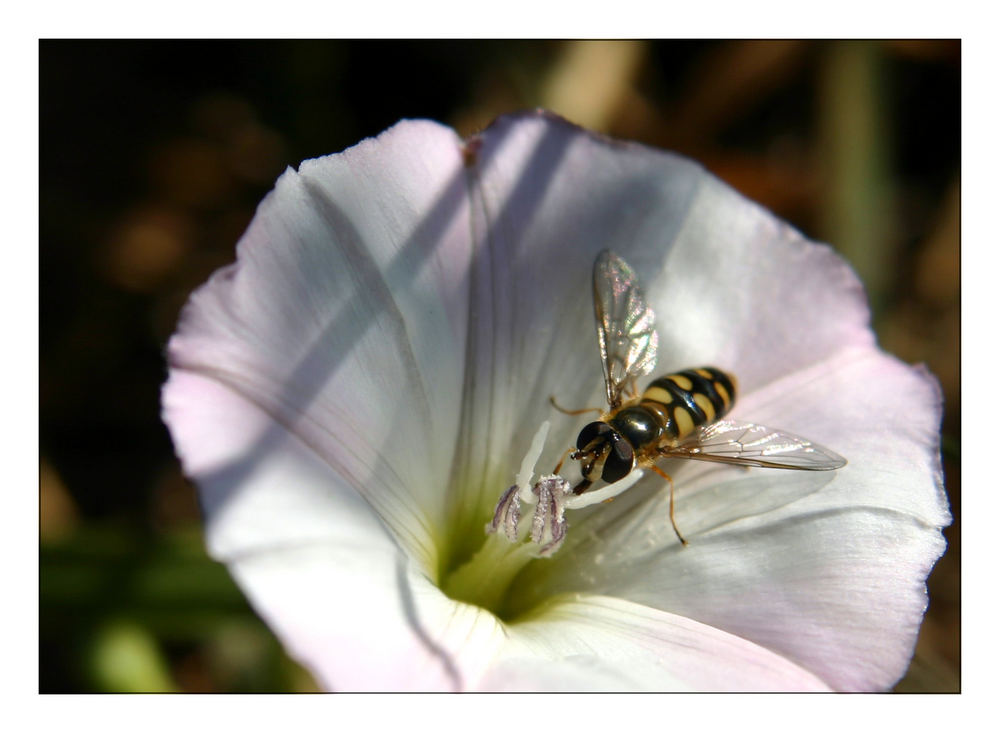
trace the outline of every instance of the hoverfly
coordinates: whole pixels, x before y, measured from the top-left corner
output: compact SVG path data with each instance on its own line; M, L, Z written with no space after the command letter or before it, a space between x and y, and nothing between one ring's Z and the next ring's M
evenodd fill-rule
M846 464L846 460L828 449L806 439L754 423L723 418L733 406L737 395L737 379L714 366L689 369L655 379L640 396L636 390L635 381L655 369L658 340L654 313L647 304L633 269L619 256L607 249L598 254L593 268L593 295L599 348L603 371L608 409L581 430L569 457L580 462L583 479L570 490L574 496L585 493L598 479L610 484L621 480L637 468L650 468L670 483L670 519L680 541L687 545L674 520L673 480L654 463L667 458L692 459L745 466L818 471L838 469ZM551 404L567 414L579 414L588 410L567 411L555 404L554 398ZM562 460L553 472L558 475Z

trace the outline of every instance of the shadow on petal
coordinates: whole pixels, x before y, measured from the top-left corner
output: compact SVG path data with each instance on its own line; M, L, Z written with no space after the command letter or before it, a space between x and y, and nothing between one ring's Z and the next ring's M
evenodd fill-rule
M172 368L189 369L210 375L255 403L263 406L276 422L248 443L246 450L229 463L197 477L200 486L217 486L210 511L217 510L233 499L246 478L254 473L263 455L277 443L286 429L300 436L337 470L331 455L309 440L309 430L301 430L310 406L342 363L352 357L354 348L369 329L384 318L398 334L400 344L409 345L405 324L386 281L411 281L433 255L443 233L463 207L466 194L466 172L459 167L389 265L385 273L381 273L363 246L363 239L350 219L323 190L303 176L302 183L311 196L310 203L340 236L338 242L352 259L352 269L362 274L356 286L359 293L376 293L378 297L367 301L376 306L368 309L351 308L350 300L330 319L292 370L277 394L257 395L239 376L201 364L190 364L184 359L171 359ZM401 410L417 403L425 416L429 410L425 393L419 381L419 370L413 369L410 399L398 402ZM240 267L240 262L218 275L230 279L235 277ZM364 495L356 480L352 484ZM350 474L342 472L346 480L351 481Z
M407 575L407 560L401 554L396 557L396 584L404 616L414 634L426 648L430 654L440 660L446 675L451 683L452 691L461 691L465 688L460 672L451 655L429 635L418 616L416 605Z
M512 273L531 272L517 248L524 243L503 230L508 222L516 220L518 228L527 226L538 210L572 139L555 128L546 128L519 169L515 188L494 211L477 170L471 172L473 258L471 265L468 327L460 419L447 500L453 512L449 524L458 528L458 540L449 563L453 567L472 555L483 541L481 528L496 502L497 488L490 469L510 464L527 446L538 420L527 433L524 445L511 444L512 422L526 417L515 413L517 403L501 390L515 366L509 362L515 354L520 324L516 317L519 293L503 286L513 282L521 291L530 286ZM487 170L492 159L501 157L508 139L501 136L499 145L482 145L477 169Z

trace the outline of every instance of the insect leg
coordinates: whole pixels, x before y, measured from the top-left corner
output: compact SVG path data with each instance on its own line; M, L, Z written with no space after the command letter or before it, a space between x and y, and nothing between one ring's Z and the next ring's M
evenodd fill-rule
M565 460L569 454L573 450L572 446L565 451L554 469L552 473L555 474L559 474L561 468Z
M654 465L650 465L649 468L666 480L669 484L670 488L669 495L669 517L675 532L682 545L687 546L688 542L681 534L677 526L674 515L674 483L671 477L661 469Z
M586 408L571 410L562 407L556 403L554 396L550 396L549 400L553 407L567 415L577 415L593 411L599 414L602 412L602 408Z

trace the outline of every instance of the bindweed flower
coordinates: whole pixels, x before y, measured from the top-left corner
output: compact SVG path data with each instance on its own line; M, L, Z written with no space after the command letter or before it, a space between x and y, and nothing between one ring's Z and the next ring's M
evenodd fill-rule
M945 547L940 528L950 522L938 458L940 394L926 370L905 365L876 348L861 286L847 265L682 157L594 135L542 112L502 118L470 141L433 122L407 121L338 155L307 161L280 177L238 246L238 259L192 295L169 346L163 411L185 471L200 487L208 543L288 649L330 690L883 690L906 671L927 602L925 577ZM730 415L808 436L848 458L845 468L820 475L677 461L665 464L676 485L676 521L690 545L682 546L671 528L663 479L650 472L612 502L576 507L512 529L501 521L487 534L505 490L551 473L585 421L553 410L549 396L570 407L601 407L604 391L593 326L590 273L595 254L611 247L634 266L657 318L660 372L710 363L738 375L741 393ZM561 545L546 558L538 549L555 538ZM549 499L565 488L553 478Z

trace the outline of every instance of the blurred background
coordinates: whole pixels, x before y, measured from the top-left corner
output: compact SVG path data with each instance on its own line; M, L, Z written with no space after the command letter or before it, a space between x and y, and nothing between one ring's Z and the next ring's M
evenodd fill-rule
M941 381L945 398L942 454L955 523L945 531L950 547L929 578L930 604L910 671L896 689L905 692L959 691L961 547L959 323L960 99L961 45L946 41L603 41L599 42L387 41L41 41L40 46L40 689L44 692L143 691L255 692L315 690L315 686L252 612L224 569L205 556L195 489L182 477L159 413L158 390L165 377L163 350L185 299L213 270L234 260L234 247L259 202L285 167L348 147L406 117L431 117L470 135L504 112L543 106L589 128L687 154L812 237L835 244L866 282L881 346L908 362L925 362Z

